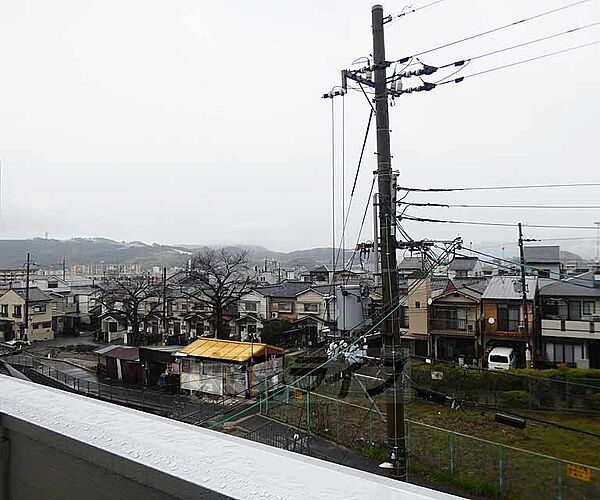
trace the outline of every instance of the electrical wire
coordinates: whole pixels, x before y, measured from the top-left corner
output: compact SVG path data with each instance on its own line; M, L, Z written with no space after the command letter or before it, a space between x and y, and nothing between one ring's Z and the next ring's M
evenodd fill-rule
M374 189L376 177L374 175L373 178L369 194L367 198L367 201L358 233L356 244L353 253L349 262L349 268L351 268L355 258L358 246L360 242L361 237L365 222L366 218L369 208Z
M398 186L398 190L413 192L440 192L463 191L473 191L496 190L528 189L556 188L571 187L599 187L600 183L572 183L568 184L553 184L523 185L487 186L458 187L452 188L424 188L404 187Z
M343 247L344 255L344 261L345 259L345 237L347 224L351 210L352 205L354 198L355 190L361 166L371 124L373 115L373 111L371 109L369 116L368 122L361 152L354 179L353 185L347 210L344 218L342 230L342 235L339 248L336 257L337 262ZM373 187L372 186L369 196L370 199ZM367 206L369 201L368 199ZM364 217L363 222L364 224Z
M403 220L409 220L418 222L437 223L462 224L471 225L496 226L507 227L517 227L517 223L500 223L494 222L472 221L461 221L445 220L425 218L415 217L409 215L405 215ZM540 228L565 229L592 229L597 230L596 226L577 226L555 225L529 224L523 224L523 227Z
M490 261L483 259L479 259L481 262L497 266L497 267L512 271L517 271L521 269L521 264L510 261L506 259L499 258L476 250L469 249L470 253L478 254L484 256L494 259L494 261ZM543 277L545 279L556 282L564 283L584 288L588 290L593 289L593 286L589 286L581 283L587 282L593 285L594 281L579 278L575 276L571 278L561 278ZM536 272L543 271L547 272L550 274L561 274L547 270L542 269L526 264L522 267ZM456 256L461 257L469 257L468 255L456 253ZM498 262L504 262L508 264L501 264Z
M537 43L576 32L600 25L600 21L592 23L549 35L510 46L488 52L460 60L440 66L436 66L438 70L441 69L453 66L463 65L467 62L471 62L480 59L494 55L507 51Z
M506 24L472 35L437 46L397 60L392 62L403 62L407 60L411 57L415 57L436 51L445 48L467 41L494 33L510 27L525 23L543 17L580 5L593 1L595 0L578 0L578 1L549 10Z
M454 208L497 208L504 209L502 208L513 209L566 209L600 209L600 205L500 205L478 204L454 204L432 203L402 202L406 205L418 207L431 207Z
M549 53L522 60L517 61L503 65L494 67L451 80L443 81L434 85L438 86L454 83L460 83L464 80L470 78L505 69L546 58L556 55L596 45L600 43L600 39L586 43Z
M440 3L444 2L446 0L436 0L427 4L414 8L410 5L405 6L398 15L393 16L389 16L387 22L392 22L392 21L410 14L415 13L422 10Z

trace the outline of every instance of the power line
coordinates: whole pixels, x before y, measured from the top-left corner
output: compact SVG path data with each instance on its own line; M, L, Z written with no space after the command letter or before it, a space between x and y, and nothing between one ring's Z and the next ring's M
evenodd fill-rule
M428 49L400 59L393 62L405 62L411 57L416 57L455 45L467 41L494 33L507 28L521 24L553 14L579 5L591 2L592 0L578 0L578 1L556 8L528 17L500 26L472 35Z
M500 205L478 204L454 204L432 203L403 202L404 205L419 207L432 207L455 208L486 208L529 209L600 209L600 205Z
M496 226L509 227L517 227L517 223L503 223L495 222L473 221L463 221L445 220L425 218L415 217L408 215L404 215L403 219L410 220L418 222L435 223L463 224L470 225ZM523 224L524 227L539 228L566 229L592 229L596 230L597 226L577 226L555 225L527 224Z
M489 261L482 259L478 259L482 262L494 265L510 270L515 270L520 268L521 264L502 258L497 257L480 251L469 249L470 252L493 259L495 261ZM586 282L594 284L594 280L587 279L583 279L577 276L572 276L574 277L564 279L545 277L545 278L556 282L567 283L576 286L584 287L589 290L592 287L582 284L582 283ZM543 271L547 272L550 274L561 274L549 270L536 267L530 265L524 264L524 267L536 272ZM503 262L510 264L511 267L504 265L498 263ZM456 254L461 257L468 257L468 255Z
M460 83L465 79L493 72L542 59L556 55L588 47L600 43L600 39L594 41L553 52L544 54L530 58L499 66L494 67L451 80L443 81L440 83L435 84L426 82L425 84L437 86L453 83Z
M507 51L526 46L569 34L596 26L600 25L600 21L596 22L574 28L557 33L549 35L517 44L481 54L436 67L439 70L447 67L464 65L466 63L501 53Z
M391 15L387 17L387 20L384 20L384 24L391 22L397 19L405 16L422 10L440 3L444 2L446 0L436 0L427 4L414 8L408 5L403 8L399 15Z
M369 208L374 189L376 177L374 175L373 178L369 194L367 200L360 227L359 229L356 244L352 256L349 261L349 268L351 268L356 254L358 245L360 241L366 218Z
M560 188L567 187L599 187L600 183L571 183L569 184L553 184L523 185L487 186L458 187L452 188L424 188L406 187L398 186L398 190L410 192L440 192L463 191L503 190L524 189Z

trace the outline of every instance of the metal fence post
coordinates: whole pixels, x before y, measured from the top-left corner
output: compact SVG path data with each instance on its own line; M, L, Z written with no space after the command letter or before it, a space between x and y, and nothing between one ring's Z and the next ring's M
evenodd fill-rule
M557 462L558 469L557 478L557 500L562 500L563 498L563 480L564 464L561 462Z
M451 433L449 433L449 442L450 462L450 468L449 466L450 474L453 475L454 473L455 466L454 462L455 460L454 453L454 435Z
M310 396L310 391L306 391L306 410L307 432L311 433L310 432L311 426L311 417Z
M499 487L500 497L503 498L504 496L503 492L504 488L504 479L503 474L504 464L503 447L498 445L498 475Z

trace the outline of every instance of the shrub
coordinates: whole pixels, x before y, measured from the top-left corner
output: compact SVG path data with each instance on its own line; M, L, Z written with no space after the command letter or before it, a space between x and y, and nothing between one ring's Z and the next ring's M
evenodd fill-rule
M502 392L502 406L507 408L516 409L525 409L529 408L530 400L529 394L525 391L517 390Z

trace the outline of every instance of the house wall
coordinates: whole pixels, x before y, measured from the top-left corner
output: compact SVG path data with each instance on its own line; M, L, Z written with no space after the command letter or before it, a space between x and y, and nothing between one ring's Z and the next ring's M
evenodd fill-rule
M431 280L428 278L423 280L417 280L421 282L411 294L406 303L409 320L409 324L408 333L418 335L428 335L429 331L428 324L428 299L431 298ZM416 280L409 280L409 289L415 281Z
M307 317L317 317L325 321L327 313L327 307L323 295L311 290L305 292L300 294L296 297L297 303L297 316L299 320ZM317 313L304 312L304 304L317 305ZM322 323L317 322L319 331L322 327Z
M28 340L33 341L48 340L54 338L54 333L52 327L52 309L51 302L31 302L29 305L29 317ZM24 314L25 300L17 293L13 290L8 290L0 299L0 309L2 305L8 305L8 316L2 318L13 322L13 334L18 336L24 321ZM19 317L13 315L14 306L21 306L21 316ZM36 306L45 306L45 312L35 312Z
M259 316L264 319L268 319L267 302L267 298L256 292L250 292L241 297L241 298L238 302L238 312L241 316L247 312L255 314ZM257 311L246 311L246 302L253 302L257 303Z

